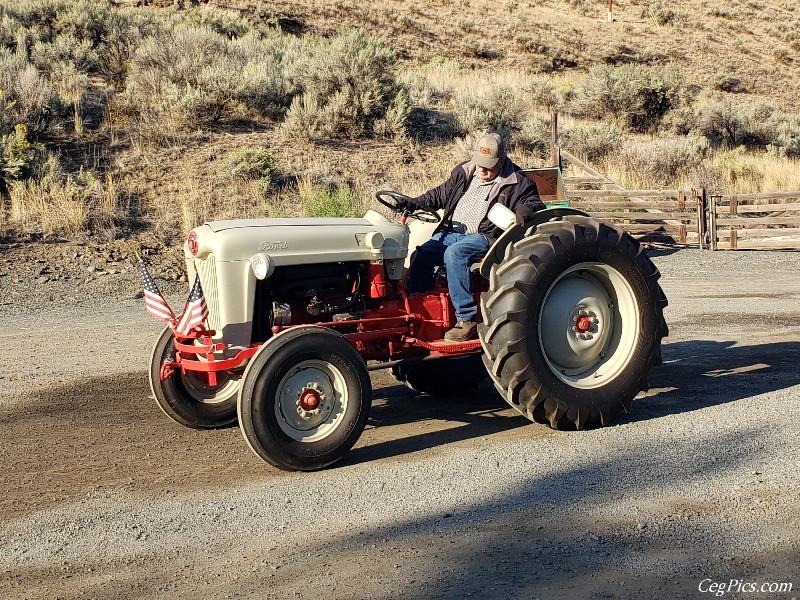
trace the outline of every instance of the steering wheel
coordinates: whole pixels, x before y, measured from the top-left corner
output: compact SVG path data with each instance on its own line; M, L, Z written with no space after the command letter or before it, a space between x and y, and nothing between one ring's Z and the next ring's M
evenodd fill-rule
M401 222L404 223L407 218L414 218L420 221L428 223L437 223L442 220L438 213L415 199L403 194L397 192L386 190L377 191L375 195L379 203L393 210L401 213Z

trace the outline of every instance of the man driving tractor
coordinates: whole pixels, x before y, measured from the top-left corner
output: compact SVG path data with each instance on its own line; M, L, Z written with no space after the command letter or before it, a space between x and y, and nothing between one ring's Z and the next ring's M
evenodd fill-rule
M449 178L438 186L417 197L415 201L435 210L444 210L443 218L430 240L419 246L412 258L409 277L409 292L423 292L433 288L434 267L444 264L447 271L447 282L457 321L455 327L445 333L445 341L462 342L477 337L477 308L471 284L470 265L484 255L502 231L486 217L492 205L499 203L514 211L518 224L530 220L537 211L545 208L539 197L535 183L526 177L506 155L503 139L496 132L484 136L479 140L471 160L460 163L453 170Z

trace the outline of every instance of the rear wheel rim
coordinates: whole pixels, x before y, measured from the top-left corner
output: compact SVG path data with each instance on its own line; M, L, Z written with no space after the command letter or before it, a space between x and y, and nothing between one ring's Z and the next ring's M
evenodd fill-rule
M585 262L573 266L561 274L552 284L545 295L539 317L539 340L547 366L561 381L574 388L591 389L602 387L612 381L624 371L634 354L640 328L639 318L640 308L632 287L621 273L607 264L595 262Z
M318 360L305 360L294 366L281 380L277 388L275 403L275 414L280 429L293 440L301 442L316 442L332 434L338 427L344 418L349 400L349 395L345 378L339 369L326 361Z

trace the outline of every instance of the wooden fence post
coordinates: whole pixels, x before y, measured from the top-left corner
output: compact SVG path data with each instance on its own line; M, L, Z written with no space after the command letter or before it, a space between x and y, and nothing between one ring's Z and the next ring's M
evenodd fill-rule
M706 216L704 203L702 197L702 190L694 189L691 191L695 201L695 207L697 215L697 229L699 248L704 249L706 226L705 222Z
M558 112L554 111L551 116L551 138L550 142L551 156L551 165L560 167L560 154L557 143L558 117Z
M716 222L717 200L717 196L712 194L710 197L709 218L711 248L712 252L717 250L717 227Z

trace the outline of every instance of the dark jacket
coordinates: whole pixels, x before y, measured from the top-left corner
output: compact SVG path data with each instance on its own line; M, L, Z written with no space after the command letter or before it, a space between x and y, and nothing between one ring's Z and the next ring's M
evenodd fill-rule
M507 158L503 167L497 177L488 199L488 209L497 202L514 211L520 222L529 221L534 213L545 208L539 197L535 183L520 172L520 168ZM444 216L436 231L450 228L452 224L452 216L458 202L466 191L475 173L476 166L471 160L456 165L448 179L438 186L415 198L427 206L436 210L444 209ZM484 216L477 231L493 241L501 235L502 231Z

